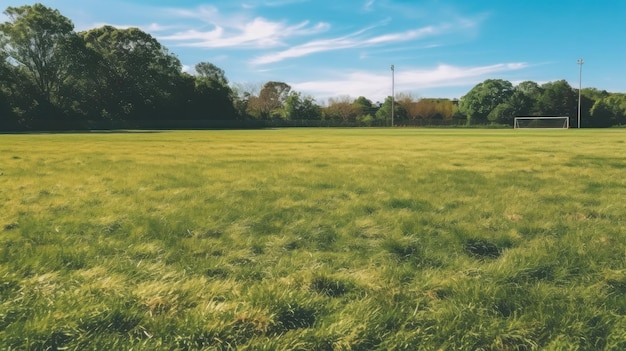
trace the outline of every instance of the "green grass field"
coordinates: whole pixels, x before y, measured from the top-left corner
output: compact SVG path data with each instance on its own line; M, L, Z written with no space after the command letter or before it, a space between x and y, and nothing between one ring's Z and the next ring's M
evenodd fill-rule
M0 135L0 350L10 350L625 350L626 340L626 131L617 129L552 131L395 129L286 129L282 130Z

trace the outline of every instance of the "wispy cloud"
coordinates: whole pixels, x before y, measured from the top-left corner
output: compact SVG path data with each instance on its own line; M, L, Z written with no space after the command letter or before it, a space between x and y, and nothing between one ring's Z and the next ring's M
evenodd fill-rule
M258 17L244 24L230 27L216 26L211 30L207 31L191 30L176 33L171 35L161 36L160 39L178 42L179 46L203 48L223 48L228 47L247 48L266 48L279 46L284 44L283 40L295 36L307 35L324 31L330 26L325 23L321 23L311 26L306 21L292 26L279 22L274 22Z
M476 78L486 77L498 73L519 70L528 67L528 63L518 62L516 63L503 63L484 66L468 67L463 67L441 64L434 69L430 70L410 70L403 72L400 70L397 81L400 88L406 88L435 87L455 85L460 82L465 84L474 82Z
M274 1L266 0L261 1L249 1L241 5L243 8L248 9L264 6L262 7L277 7L289 5L294 4L309 2L309 0L272 0Z
M219 23L221 18L220 13L217 7L209 5L203 5L192 9L182 8L168 8L163 10L165 14L167 14L175 18L182 18L199 20L199 21L207 23Z
M396 91L418 92L429 89L444 87L463 87L473 85L495 74L519 70L529 67L527 63L501 63L484 66L464 67L441 64L431 69L408 69L404 70L400 67L396 67L395 83ZM390 95L391 85L389 73L375 73L363 71L355 71L347 74L339 74L336 79L307 81L296 83L290 83L294 89L306 92L319 98L338 96L347 94L354 97L365 96L381 100Z
M283 21L272 21L262 17L247 18L244 14L222 15L217 8L210 6L203 6L194 11L178 9L171 10L173 14L183 17L199 20L213 27L209 30L190 29L173 33L169 35L160 36L158 39L177 42L178 46L202 48L225 48L229 47L240 48L269 48L284 45L286 39L296 36L305 36L317 34L329 30L330 24L322 22L312 24L308 21L304 21L291 25Z
M375 5L376 0L367 0L364 6L364 10L367 11L372 11L373 9L374 3Z
M294 4L303 3L309 2L309 0L274 0L272 1L263 1L263 5L270 7L276 7Z
M368 37L361 35L367 30L362 30L342 37L320 40L316 40L303 44L294 46L286 50L261 56L252 60L251 63L257 65L273 63L287 59L300 57L322 52L335 51L347 49L370 47L379 45L396 43L408 41L434 34L439 31L437 27L430 26L419 29Z

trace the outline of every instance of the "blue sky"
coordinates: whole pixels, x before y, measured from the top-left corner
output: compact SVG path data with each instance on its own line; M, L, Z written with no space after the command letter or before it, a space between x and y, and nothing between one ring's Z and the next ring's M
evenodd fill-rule
M186 69L191 71L196 63L206 60L224 69L230 82L251 90L270 80L286 82L295 90L314 97L322 104L329 97L349 96L354 98L364 96L374 101L381 101L391 93L391 64L395 66L395 93L409 93L418 98L440 97L459 98L484 79L506 79L515 84L527 80L542 83L564 79L577 88L579 83L579 57L584 59L582 78L583 87L593 87L614 92L626 92L626 1L618 0L509 0L213 0L128 0L39 0L45 5L59 10L74 22L77 32L108 24L120 27L139 27L156 38L181 60ZM0 0L0 7L27 5L34 2Z

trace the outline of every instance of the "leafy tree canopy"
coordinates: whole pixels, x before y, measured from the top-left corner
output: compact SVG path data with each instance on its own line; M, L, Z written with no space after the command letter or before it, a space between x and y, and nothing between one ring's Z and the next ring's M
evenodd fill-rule
M195 65L195 69L199 77L208 81L213 82L221 86L228 86L228 81L225 75L224 70L211 63L207 62L201 62Z
M60 87L69 74L71 62L68 54L70 50L71 37L75 35L73 23L57 11L38 3L31 6L8 7L4 13L8 17L9 21L0 24L0 45L3 49L8 60L17 65L25 73L25 77L36 87L38 96L34 96L40 103L49 105L57 102Z
M460 99L459 104L459 111L467 116L469 122L473 123L486 122L490 113L499 105L506 102L510 98L513 93L513 85L508 81L500 79L489 79L473 87L467 94Z

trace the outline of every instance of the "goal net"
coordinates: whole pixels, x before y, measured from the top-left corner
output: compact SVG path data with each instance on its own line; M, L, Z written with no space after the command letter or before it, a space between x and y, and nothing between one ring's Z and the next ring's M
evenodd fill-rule
M569 129L569 117L565 116L561 117L530 116L529 116L527 117L514 117L514 129L530 128L541 129L541 128L548 129Z

